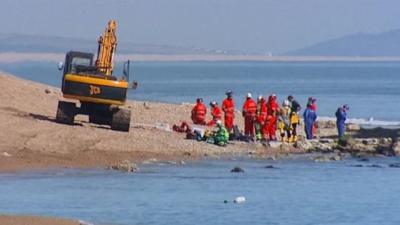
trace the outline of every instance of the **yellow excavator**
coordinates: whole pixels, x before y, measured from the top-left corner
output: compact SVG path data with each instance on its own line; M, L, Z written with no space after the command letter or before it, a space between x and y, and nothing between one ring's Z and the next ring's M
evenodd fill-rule
M123 63L123 74L118 77L113 75L114 63L114 56L117 44L116 31L117 26L116 21L110 20L105 31L99 38L98 43L97 59L93 62L94 54L90 53L73 51L67 52L65 62L59 64L59 69L63 70L62 83L62 89L63 97L74 101L59 101L56 116L56 122L66 124L74 124L74 119L77 114L89 115L89 122L104 125L110 125L112 130L129 132L131 114L130 110L121 108L125 104L128 88L137 84L129 85L129 77L130 61ZM77 104L76 100L80 101Z

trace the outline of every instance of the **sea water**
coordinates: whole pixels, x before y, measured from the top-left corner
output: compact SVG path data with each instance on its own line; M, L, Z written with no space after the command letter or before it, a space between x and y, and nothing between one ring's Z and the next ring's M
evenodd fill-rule
M317 98L318 112L319 117L333 117L336 110L340 105L348 104L350 108L349 117L360 123L395 125L400 125L400 105L397 100L400 95L400 62L133 62L131 74L131 80L137 80L139 84L138 89L129 91L129 98L138 100L177 103L188 102L193 103L197 97L202 97L206 103L215 100L221 104L225 91L229 89L233 91L237 109L241 109L246 93L251 92L256 99L258 95L268 96L273 93L277 94L281 103L288 95L294 95L304 109L308 96ZM57 70L57 63L28 63L0 64L0 69L25 78L59 87L61 83L61 72ZM121 64L117 64L116 73L120 73Z
M97 224L134 225L171 224L175 225L192 224L204 225L215 224L225 225L240 224L265 225L265 224L284 225L298 224L311 225L327 224L394 225L400 223L400 178L400 168L389 168L389 163L400 162L397 158L372 159L368 162L360 162L352 159L331 163L315 163L308 158L276 161L260 160L237 160L206 161L179 165L153 165L143 166L138 173L127 173L105 170L57 170L42 172L25 172L14 174L0 174L0 212L7 214L31 214L79 219ZM237 205L232 201L239 196L245 196L246 202ZM230 170L237 165L244 169L245 173L231 173ZM272 164L274 168L264 168ZM360 164L364 167L353 167ZM369 167L373 165L382 167Z

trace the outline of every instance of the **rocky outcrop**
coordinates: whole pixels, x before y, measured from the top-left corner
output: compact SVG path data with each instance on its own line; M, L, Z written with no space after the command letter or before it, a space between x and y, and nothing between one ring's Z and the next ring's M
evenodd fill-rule
M400 141L393 142L391 138L351 138L344 141L338 142L337 140L328 138L320 138L322 139L304 140L300 141L295 144L296 147L303 149L308 152L315 152L330 153L338 150L341 152L346 152L354 154L360 153L373 155L378 154L389 156L393 156L400 153Z
M398 138L397 138L393 141L392 148L393 152L396 156L400 156L400 139Z
M125 160L115 165L113 165L109 166L109 169L116 170L124 172L137 172L139 168L138 168L136 164L127 160Z

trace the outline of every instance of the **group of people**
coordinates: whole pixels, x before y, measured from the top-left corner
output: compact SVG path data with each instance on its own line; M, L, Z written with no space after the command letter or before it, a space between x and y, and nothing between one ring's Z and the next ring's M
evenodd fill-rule
M299 113L301 109L300 104L295 100L293 96L289 96L283 103L281 108L275 94L270 95L267 99L262 96L258 96L257 101L253 100L251 93L248 93L242 108L242 115L244 118L244 136L254 140L277 140L276 133L279 128L281 139L289 142L297 140L297 126L299 123ZM223 101L220 108L216 101L210 102L212 120L206 122L207 109L202 98L198 98L195 105L192 110L192 114L191 118L194 124L212 126L216 125L224 116L224 126L229 134L233 134L235 115L235 102L233 98L233 92L229 90L226 93L226 97Z
M242 108L242 114L244 118L245 127L244 131L246 136L253 140L266 141L276 141L277 139L276 134L278 129L281 141L290 142L297 141L297 127L299 123L299 114L301 107L294 97L290 95L287 99L283 101L282 105L280 106L277 100L277 96L275 94L271 94L267 99L260 95L257 99L257 102L252 99L251 93L248 93Z
M257 100L253 100L251 93L248 93L242 107L242 115L244 119L244 135L248 140L261 141L274 141L278 140L276 135L277 130L282 142L293 142L297 141L297 128L300 122L300 118L299 114L302 108L292 95L289 96L279 105L276 94L271 94L267 99L263 95L258 96ZM207 109L202 98L198 98L195 105L192 110L192 114L191 118L194 124L212 126L223 127L228 133L232 135L234 131L235 111L235 102L233 98L233 91L226 91L226 98L223 100L221 108L215 100L210 102L212 120L206 122ZM306 108L303 114L305 132L307 139L312 139L316 137L316 128L317 110L316 99L313 97L309 97ZM339 108L336 114L339 137L344 137L344 125L346 118L347 105ZM224 127L221 121L224 117Z

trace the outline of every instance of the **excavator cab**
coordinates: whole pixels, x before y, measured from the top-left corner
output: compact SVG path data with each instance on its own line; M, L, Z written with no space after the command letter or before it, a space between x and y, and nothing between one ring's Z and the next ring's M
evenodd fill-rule
M89 122L104 125L110 125L112 130L129 131L130 120L131 114L129 110L121 108L125 103L129 84L129 79L130 61L124 63L123 70L123 75L119 76L120 79L113 75L113 70L114 64L113 60L116 44L116 35L115 37L116 22L111 19L105 32L99 39L99 47L96 61L94 61L94 54L90 53L71 51L66 54L64 66L59 68L63 70L62 83L62 89L63 97L72 101L59 101L56 116L56 121L65 124L74 124L74 117L78 114L89 115ZM80 106L79 108L76 102L71 102L78 99Z
M89 72L96 73L97 69L93 64L93 60L94 54L81 52L69 51L66 55L63 74L73 73L77 73L78 74L83 72L87 73Z

